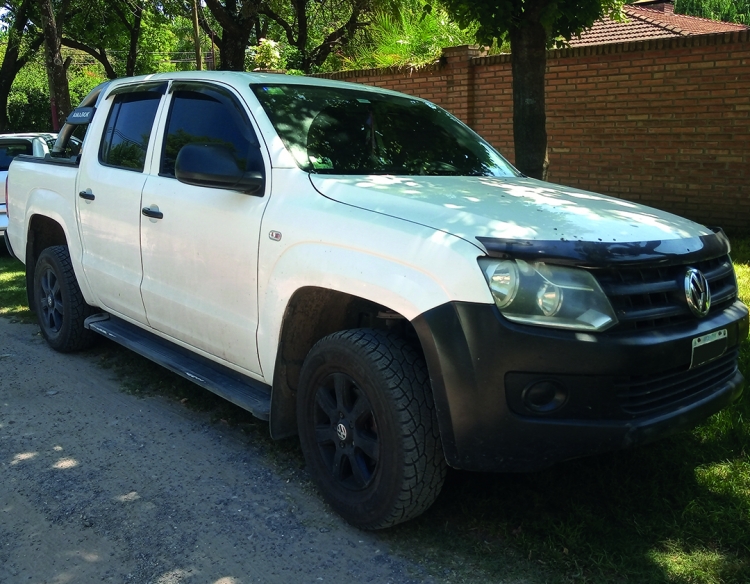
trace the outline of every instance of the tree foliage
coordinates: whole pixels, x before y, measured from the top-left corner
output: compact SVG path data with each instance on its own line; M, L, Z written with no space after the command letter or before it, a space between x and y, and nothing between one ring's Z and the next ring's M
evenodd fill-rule
M282 39L296 50L296 58L291 65L308 73L320 68L333 51L347 47L355 37L358 32L366 26L373 11L388 4L377 0L321 0L317 2L308 2L304 0L271 0L261 8L261 13L268 18L283 31Z
M545 178L548 165L544 89L547 48L580 33L606 14L619 16L623 0L439 0L460 25L467 27L476 23L478 41L484 44L490 44L497 39L508 39L511 45L513 89L515 163L521 171L534 178Z
M471 25L468 29L464 29L450 19L445 10L439 6L433 6L422 0L402 0L398 10L379 9L374 15L368 26L353 43L352 49L339 54L339 68L362 69L379 67L406 66L417 67L434 61L442 55L442 48L474 43L476 35L476 25Z
M674 10L676 13L701 17L711 19L750 25L750 0L675 0Z
M42 59L35 59L22 69L16 77L13 84L8 100L7 114L9 119L7 131L47 131L51 130L50 113L49 89L46 71Z
M205 7L200 10L199 19L202 30L214 40L220 51L220 68L228 70L242 70L251 64L247 54L248 47L256 47L263 38L283 43L282 52L288 66L308 72L318 71L333 51L349 45L358 32L365 27L374 11L382 6L395 4L395 0L267 0L205 0ZM174 16L190 14L191 0L172 0L164 4L167 12Z
M540 23L545 30L549 47L579 34L605 15L619 16L624 0L505 0L501 2L490 0L477 1L473 0L440 0L455 20L465 28L474 24L477 28L476 41L489 45L494 39L507 38L515 31Z
M214 42L220 51L220 69L242 70L268 64L262 57L262 42L275 43L273 64L309 72L342 68L424 64L438 58L442 47L478 41L485 44L509 42L514 56L514 129L517 165L530 176L542 176L546 159L546 137L544 113L544 82L545 48L583 31L602 15L617 13L623 0L508 0L498 1L438 0L442 4L432 6L425 0L205 0L199 11L204 56L210 54ZM41 7L52 6L57 26L56 37L64 47L80 50L99 62L107 78L195 66L189 57L176 65L168 60L172 51L194 52L191 18L192 0L165 0L155 3L139 0L9 0L1 18L7 23L5 64L0 67L0 109L5 110L3 103L4 80L12 79L41 42ZM54 66L65 65L64 52L49 61ZM5 123L0 112L0 128Z
M14 81L9 95L7 112L9 121L6 131L15 132L38 131L48 131L52 130L48 79L44 63L40 52L19 72ZM71 103L79 103L91 89L106 79L99 67L81 67L72 64L68 69Z
M78 0L71 4L65 19L64 35L61 41L65 46L85 52L101 63L108 78L156 72L162 69L164 59L159 57L174 49L178 39L172 31L172 20L143 0L91 0L85 5Z

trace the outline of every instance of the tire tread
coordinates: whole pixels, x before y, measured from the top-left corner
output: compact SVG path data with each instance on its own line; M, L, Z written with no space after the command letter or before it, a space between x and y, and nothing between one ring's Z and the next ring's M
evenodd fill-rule
M447 472L447 466L443 452L427 366L421 354L407 341L396 334L374 329L352 329L335 333L321 340L318 344L345 342L371 360L386 382L400 420L401 440L404 447L404 460L403 479L397 501L388 515L368 524L357 524L360 528L373 530L389 527L416 517L430 507L441 491Z
M40 255L37 265L47 254L52 256L52 261L58 263L57 267L61 272L60 284L64 287L63 298L67 299L65 310L70 318L68 325L61 328L61 337L57 339L52 339L46 335L44 325L40 324L43 334L50 345L56 350L62 352L76 352L89 347L95 339L94 333L84 327L84 320L93 313L92 307L86 303L77 281L67 246L63 245L58 245L44 249Z

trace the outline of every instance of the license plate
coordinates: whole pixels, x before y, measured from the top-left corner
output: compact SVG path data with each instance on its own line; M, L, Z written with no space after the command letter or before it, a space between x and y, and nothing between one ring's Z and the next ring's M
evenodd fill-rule
M690 368L694 368L709 362L723 355L727 348L728 340L727 328L692 339L692 354Z

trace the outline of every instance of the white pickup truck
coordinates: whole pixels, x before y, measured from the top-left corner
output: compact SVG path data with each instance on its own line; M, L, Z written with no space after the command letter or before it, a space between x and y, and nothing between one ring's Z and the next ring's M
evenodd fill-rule
M644 443L695 424L738 398L743 390L737 348L748 332L748 310L738 299L728 240L723 232L638 204L525 178L481 138L444 110L415 97L360 85L280 75L198 71L117 80L98 86L69 118L47 159L15 158L7 185L9 220L6 243L26 266L29 302L51 347L63 352L85 348L97 333L123 344L265 419L274 439L299 435L309 472L332 507L353 524L366 529L386 527L419 515L437 498L448 466L479 471L529 471L569 459ZM68 141L87 127L80 155L69 156Z

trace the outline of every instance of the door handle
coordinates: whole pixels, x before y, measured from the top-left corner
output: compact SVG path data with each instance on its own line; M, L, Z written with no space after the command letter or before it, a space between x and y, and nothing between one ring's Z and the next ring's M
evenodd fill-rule
M83 199L91 201L95 200L95 196L89 189L82 191L79 192L79 197Z
M145 216L156 219L162 219L164 214L160 211L156 210L154 210L148 207L144 207L143 209L142 207L142 214Z

